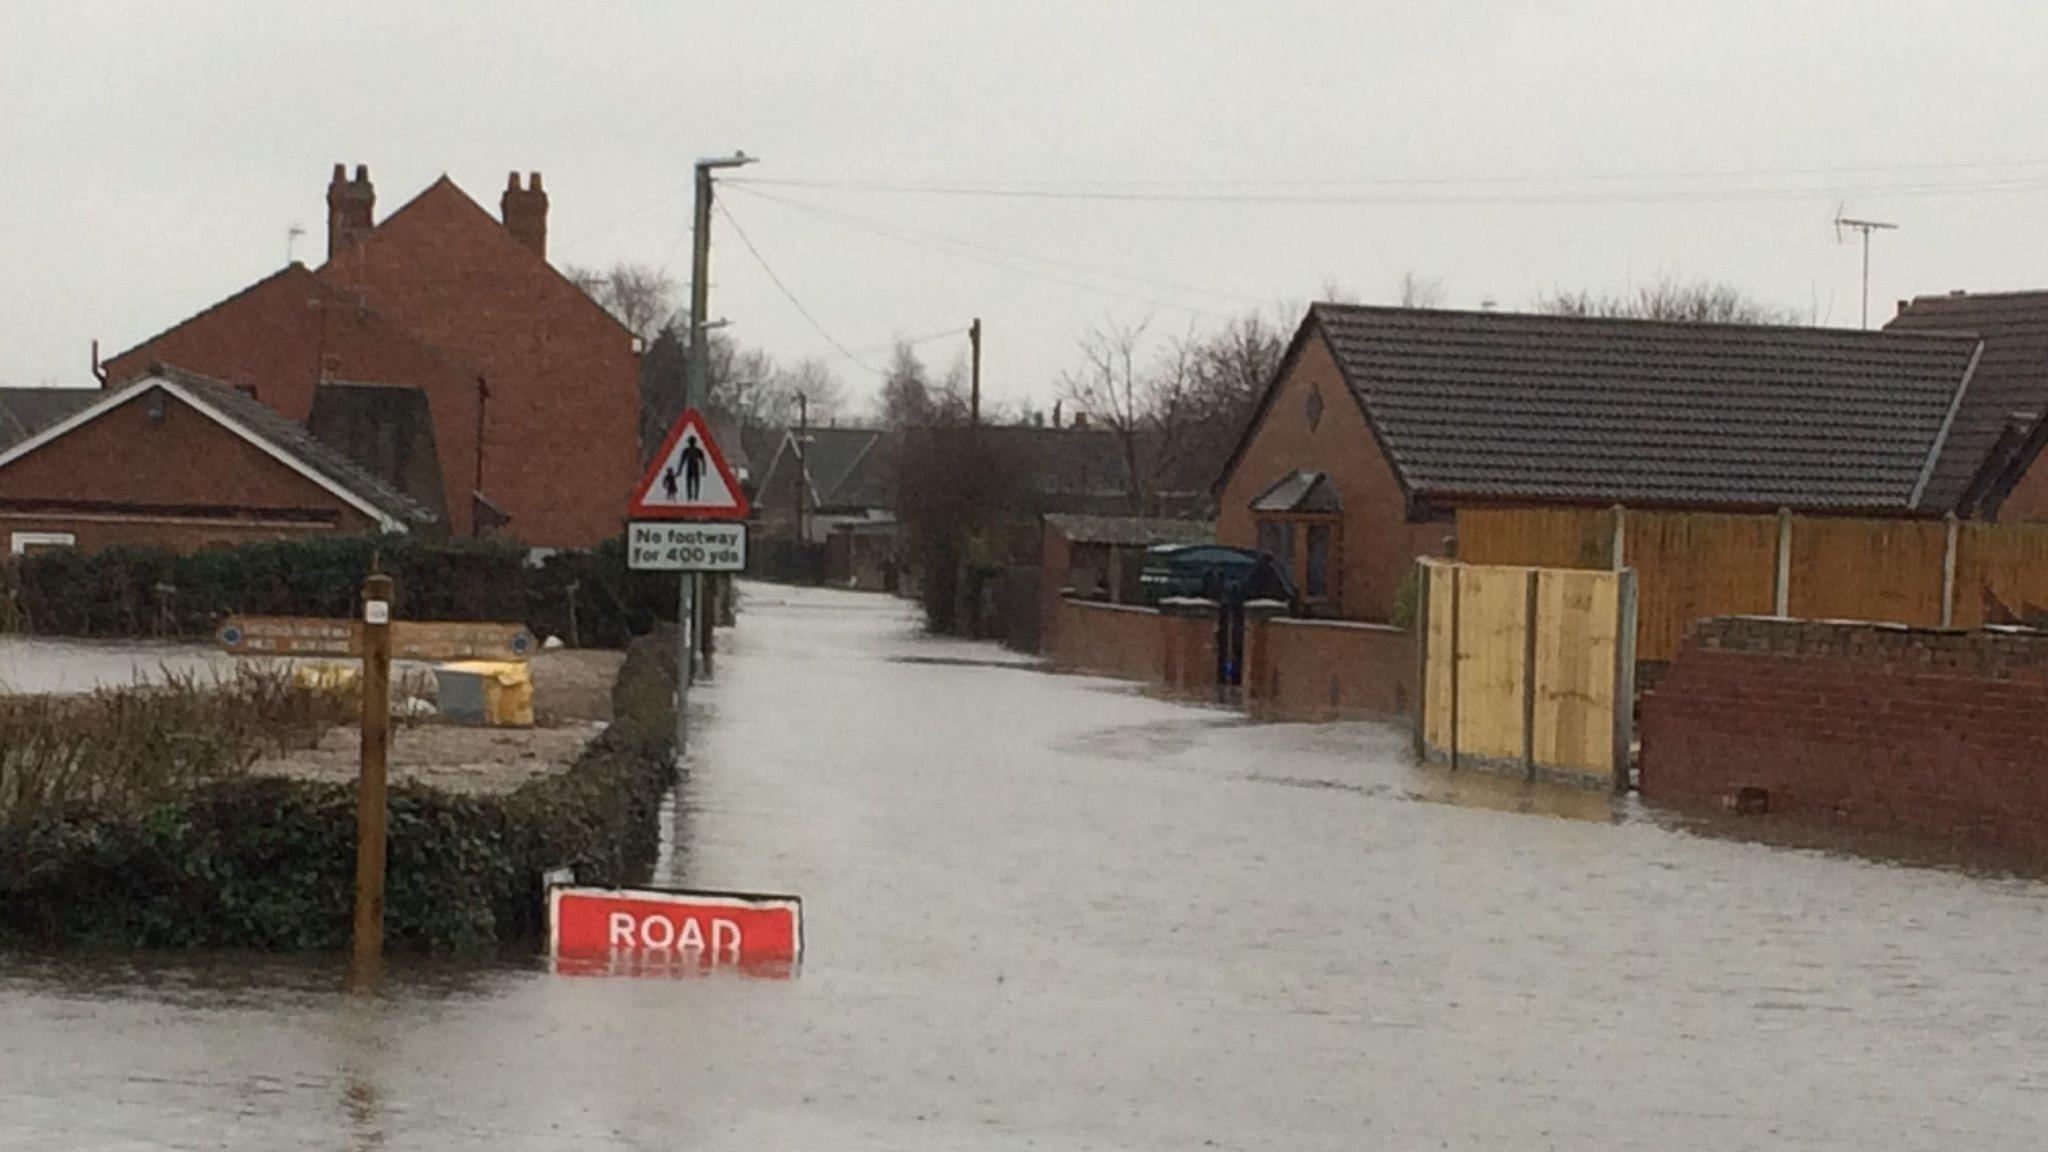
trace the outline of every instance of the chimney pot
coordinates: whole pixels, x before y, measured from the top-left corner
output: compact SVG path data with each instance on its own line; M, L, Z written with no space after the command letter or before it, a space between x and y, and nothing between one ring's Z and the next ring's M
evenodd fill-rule
M374 210L374 189L369 179L366 165L357 164L353 181L347 178L345 164L336 164L327 193L328 211L328 259L358 242L371 230Z
M522 189L518 171L514 170L509 175L507 187L501 198L501 220L513 238L542 258L546 259L546 222L548 199L541 187L539 173L533 173L528 186Z
M542 177L539 172L535 171L529 173L529 182L528 186L530 191L539 192L543 191Z

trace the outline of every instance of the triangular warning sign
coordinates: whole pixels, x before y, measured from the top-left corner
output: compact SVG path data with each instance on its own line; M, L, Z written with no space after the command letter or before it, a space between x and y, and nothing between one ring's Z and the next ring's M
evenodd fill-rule
M712 437L700 413L694 409L685 410L669 433L628 507L633 518L689 520L743 520L749 515L750 505Z

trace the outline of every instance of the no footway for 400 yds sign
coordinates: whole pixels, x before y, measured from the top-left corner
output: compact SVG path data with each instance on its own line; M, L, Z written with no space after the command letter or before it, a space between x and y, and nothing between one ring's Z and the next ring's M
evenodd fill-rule
M629 508L632 521L628 535L629 567L636 570L719 572L744 570L746 562L746 524L750 505L698 412L692 408L681 415L637 490Z

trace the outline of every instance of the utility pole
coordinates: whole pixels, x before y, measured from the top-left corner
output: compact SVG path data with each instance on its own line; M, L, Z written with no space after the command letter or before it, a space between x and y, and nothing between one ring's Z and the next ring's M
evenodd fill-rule
M799 425L796 440L796 460L798 469L796 537L800 545L807 542L806 517L810 488L807 467L808 422L807 411L807 395L800 391L797 397L799 405Z
M701 159L696 162L689 349L683 403L687 411L708 394L709 269L711 218L713 199L713 172L719 169L737 168L755 161L738 150L730 157ZM680 580L677 724L677 754L679 758L687 752L687 692L694 674L695 628L700 575L691 571Z
M1841 228L1847 228L1862 232L1862 328L1869 329L1869 285L1871 240L1873 232L1895 230L1900 226L1894 223L1848 218L1838 213L1835 223L1839 242Z
M980 423L981 401L981 376L982 324L980 318L976 317L972 321L969 331L971 350L971 424L978 427Z

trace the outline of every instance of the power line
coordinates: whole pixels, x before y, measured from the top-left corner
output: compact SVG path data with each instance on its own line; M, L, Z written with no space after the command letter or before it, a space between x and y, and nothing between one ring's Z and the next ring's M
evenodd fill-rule
M885 234L898 239L920 238L935 244L948 245L995 255L1148 286L1255 305L1258 300L1245 294L1154 278L1055 258L911 228L761 191L756 188L745 188L745 193L835 221Z
M850 362L879 377L886 377L886 373L864 362L828 331L793 293L769 264L751 241L737 220L721 201L714 204L732 227L743 245L778 289L791 304L828 343ZM726 181L729 187L735 181Z
M1596 191L1573 189L1512 192L1373 193L1369 192L1311 193L1277 191L1183 190L1144 185L1048 185L1005 183L952 183L811 179L761 179L731 182L748 188L775 187L903 195L1073 202L1279 206L1389 206L1434 207L1528 205L1577 206L1672 203L1730 203L1786 201L1855 194L1864 196L1885 195L1909 198L2027 192L2048 189L2048 174L2025 177L2007 177L1968 182L1917 182L1746 187ZM1284 188L1290 185L1279 184L1247 187Z
M927 238L871 219L838 212L746 188L748 194L891 240L926 249L1013 273L1095 293L1144 303L1156 309L1164 308L1212 319L1227 319L1227 315L1212 310L1161 300L1157 296L1130 292L1047 273L960 249L967 248L990 250L988 246L942 237ZM1230 296L1243 301L1251 298L1180 285L1164 285L1178 290ZM1164 283L1127 276L1123 278L1158 284ZM1020 258L1060 263L1020 254ZM739 182L729 182L728 186L738 190ZM1102 272L1097 274L1116 276L1121 274Z

